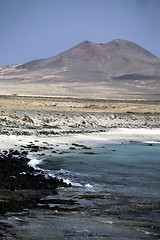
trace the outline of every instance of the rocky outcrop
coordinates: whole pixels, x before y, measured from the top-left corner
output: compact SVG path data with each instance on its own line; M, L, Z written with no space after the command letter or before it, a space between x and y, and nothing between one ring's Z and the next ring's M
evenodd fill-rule
M35 169L27 164L30 160L27 157L27 151L20 151L11 149L8 151L1 151L0 154L0 213L7 211L16 211L25 207L33 206L40 197L48 193L56 194L57 187L66 187L69 186L60 179L54 178L50 176L46 177L43 171Z
M27 119L32 119L29 121L24 121L24 119L17 115L16 119L11 117L8 113L0 114L0 134L8 135L12 134L17 136L24 135L24 136L33 135L33 134L38 136L43 135L55 135L84 133L101 132L106 131L111 128L160 128L160 114L148 113L143 114L141 113L134 113L130 112L122 113L94 113L62 112L64 113L56 112L52 112L44 113L36 115L36 112L30 116L29 113Z

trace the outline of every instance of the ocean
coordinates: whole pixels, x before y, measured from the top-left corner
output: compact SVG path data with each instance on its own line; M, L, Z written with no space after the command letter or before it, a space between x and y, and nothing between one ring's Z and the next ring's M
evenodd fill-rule
M32 159L32 164L39 168L44 169L45 173L62 179L66 182L73 185L67 188L58 188L58 195L51 195L41 199L38 210L32 210L27 214L22 213L16 216L12 215L8 217L8 221L11 222L16 230L18 236L25 240L66 240L95 239L99 240L104 239L123 240L160 239L160 142L152 141L137 141L110 143L104 141L99 143L98 141L94 143L88 141L87 144L79 143L65 143L54 146L56 151L49 152L45 156Z

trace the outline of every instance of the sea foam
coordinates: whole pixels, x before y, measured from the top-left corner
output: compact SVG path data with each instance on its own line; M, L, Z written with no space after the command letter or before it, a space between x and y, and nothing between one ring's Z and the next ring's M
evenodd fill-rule
M29 161L28 165L34 168L35 169L40 169L36 166L42 162L42 160L39 160L35 158L33 158Z

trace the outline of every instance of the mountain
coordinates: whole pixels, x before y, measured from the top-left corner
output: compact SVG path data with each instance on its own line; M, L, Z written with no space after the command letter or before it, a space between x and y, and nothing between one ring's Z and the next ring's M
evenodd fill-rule
M139 94L149 94L160 93L160 59L155 56L151 53L133 42L117 39L107 43L96 44L89 41L85 41L70 49L50 58L31 61L24 64L2 67L0 69L1 74L0 81L6 84L8 82L16 82L19 86L24 84L27 86L36 84L40 90L40 92L43 92L41 88L44 83L46 88L49 87L48 91L55 86L61 88L62 94L63 95L80 95L89 90L88 94L91 94L93 89L94 94L101 94L101 89L105 88L108 94L112 92L114 93ZM50 95L54 94L52 91Z

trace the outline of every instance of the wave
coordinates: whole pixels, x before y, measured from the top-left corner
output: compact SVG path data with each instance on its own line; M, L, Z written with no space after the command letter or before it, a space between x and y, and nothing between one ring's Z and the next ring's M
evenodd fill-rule
M95 186L89 183L84 182L84 180L79 179L82 177L83 179L84 175L87 176L86 174L83 174L67 170L63 169L59 169L61 170L54 170L56 171L50 170L49 171L49 176L58 178L62 178L65 183L70 184L74 187L86 188L89 192L89 190L93 190L94 187Z
M65 169L53 170L48 170L38 167L43 161L44 160L38 159L34 156L30 154L28 157L30 160L28 163L28 165L34 168L34 169L43 171L44 175L45 173L46 178L49 177L51 177L59 179L63 179L64 182L68 184L70 184L74 187L86 188L89 192L89 190L93 191L94 187L92 184L85 182L83 181L85 180L80 180L80 178L84 179L83 178L88 175L86 174L82 174L77 172L71 171Z
M159 236L159 234L151 232L138 228L133 228L139 232L141 232L147 235L158 236Z
M28 161L28 165L34 168L35 169L40 169L40 168L36 166L39 165L42 161L43 160L39 160L35 158L31 158L29 162Z
M51 177L55 178L55 177L59 179L63 179L64 182L68 184L72 184L70 185L78 187L83 187L82 184L79 183L71 179L71 177L72 179L74 174L74 176L77 175L81 175L78 173L72 172L68 170L63 169L57 170L48 170L38 167L38 165L42 163L43 160L40 160L31 155L28 156L30 160L28 163L28 165L34 168L34 169L41 170L43 171L46 177Z
M112 221L107 220L105 221L99 220L100 223L106 224L110 224L111 225L115 223Z
M149 141L143 141L143 143L150 144L160 144L160 141L157 141L151 140Z

